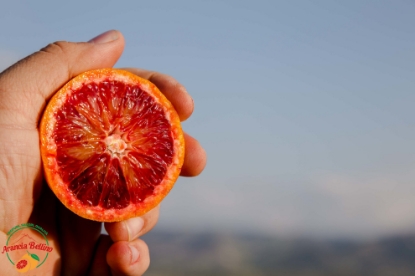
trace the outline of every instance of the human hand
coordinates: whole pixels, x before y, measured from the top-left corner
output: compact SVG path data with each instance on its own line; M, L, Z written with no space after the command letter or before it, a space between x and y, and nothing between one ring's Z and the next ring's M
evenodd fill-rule
M109 236L101 235L102 224L79 217L68 210L60 204L45 183L42 173L38 126L43 111L49 99L60 87L76 75L88 70L112 67L120 57L124 47L123 35L117 31L109 31L86 43L56 42L18 62L0 74L0 208L1 246L6 244L6 233L13 227L22 223L31 222L39 225L49 232L48 237L49 243L54 249L49 255L47 261L37 269L36 274L45 275L142 275L148 268L150 259L147 245L138 238L150 230L157 223L159 212L158 206L143 216L120 222L104 224ZM128 68L130 72L150 80L161 90L172 103L182 120L186 120L193 112L193 101L182 85L169 76L140 69ZM181 175L186 176L196 176L203 170L206 162L206 154L197 141L185 133L186 153ZM4 274L12 275L16 272L4 255L0 262Z

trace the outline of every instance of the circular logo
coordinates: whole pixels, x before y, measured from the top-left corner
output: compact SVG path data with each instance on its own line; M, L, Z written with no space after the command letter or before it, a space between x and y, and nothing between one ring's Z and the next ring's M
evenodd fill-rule
M41 227L32 223L24 223L14 227L7 233L8 237L6 244L3 248L2 253L6 255L8 259L18 272L23 273L37 268L44 264L49 254L53 249L49 244L47 237L48 232Z

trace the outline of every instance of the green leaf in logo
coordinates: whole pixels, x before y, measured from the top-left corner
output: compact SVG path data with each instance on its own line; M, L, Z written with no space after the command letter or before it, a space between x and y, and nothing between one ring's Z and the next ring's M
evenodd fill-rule
M33 254L28 251L26 252L34 259L38 261L40 261L39 257L35 254Z
M34 259L38 261L40 261L39 257L35 254L30 254L30 256Z

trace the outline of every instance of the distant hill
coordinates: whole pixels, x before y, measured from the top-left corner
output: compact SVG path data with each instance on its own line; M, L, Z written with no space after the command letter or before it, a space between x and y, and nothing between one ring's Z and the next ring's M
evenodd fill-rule
M309 239L280 239L261 236L206 233L174 233L155 231L143 237L150 247L151 264L146 276L176 276L234 275L243 276L248 275L261 276L266 275L309 276L320 275L318 276L330 275L341 276L346 275L361 276L415 276L415 236L403 236L386 238L375 242L358 242L343 240L320 241Z

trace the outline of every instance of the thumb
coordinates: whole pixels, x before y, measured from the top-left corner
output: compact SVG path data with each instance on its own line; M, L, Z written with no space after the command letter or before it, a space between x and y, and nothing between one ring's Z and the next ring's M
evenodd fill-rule
M61 41L50 44L46 47L35 53L19 61L0 74L0 124L15 125L22 127L36 127L45 104L55 92L73 77L85 71L95 69L112 67L121 56L124 46L124 39L122 35L119 31L111 30L100 35L92 39L88 42L80 43L76 43Z

